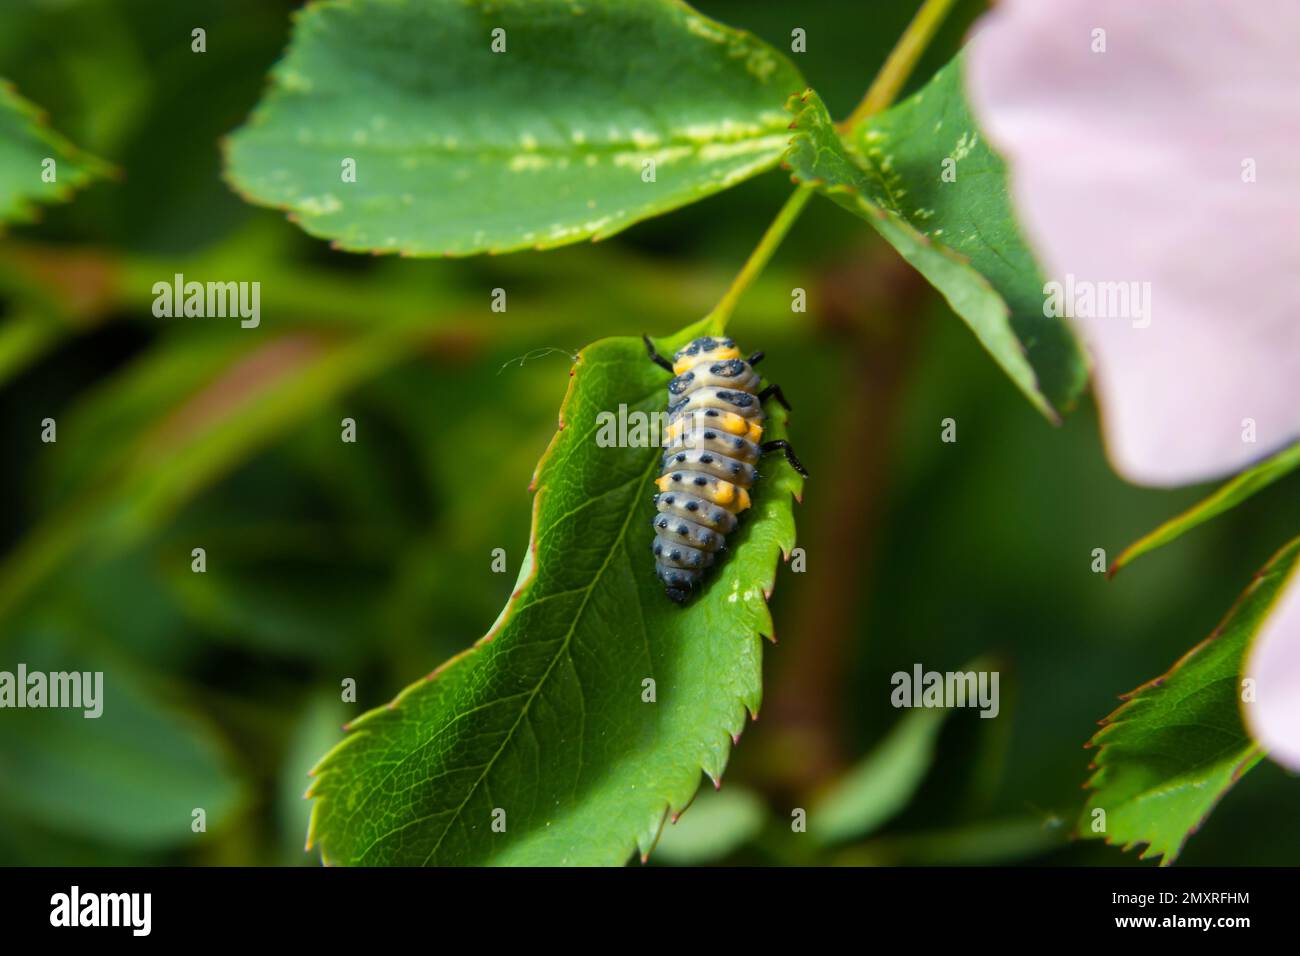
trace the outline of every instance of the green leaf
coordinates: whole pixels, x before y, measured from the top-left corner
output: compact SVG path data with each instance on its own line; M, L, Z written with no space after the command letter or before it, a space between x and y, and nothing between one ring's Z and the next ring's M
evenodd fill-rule
M62 330L54 323L44 320L36 314L25 313L4 319L0 324L0 386L5 385L37 359L47 354L60 339Z
M873 117L854 131L853 145L875 184L871 198L932 240L965 258L973 269L989 283L1006 304L1011 328L1033 369L1039 391L1059 412L1069 409L1087 384L1088 362L1067 320L1044 316L1044 278L1018 226L1009 195L1005 162L989 145L972 116L965 98L962 76L965 61L960 54L938 72L923 89L891 109ZM953 170L945 182L944 169Z
M868 835L905 808L933 765L937 740L948 711L941 709L916 709L905 714L875 748L815 802L809 813L809 831L820 844L828 845Z
M311 861L303 844L310 817L310 805L305 794L309 782L309 774L321 751L336 742L347 714L338 694L331 688L314 694L299 708L285 753L280 763L274 797L274 809L279 832L284 838L283 846L279 848L278 857L288 864L304 864Z
M35 214L35 204L66 201L74 191L96 177L108 175L109 167L101 161L84 153L46 126L39 108L21 97L10 83L0 80L0 221L31 221ZM46 159L53 159L54 182L45 182Z
M1196 527L1229 510L1286 475L1300 466L1300 443L1288 448L1230 480L1205 499L1181 514L1169 520L1125 549L1110 566L1109 575L1113 577L1121 568L1140 556L1171 542Z
M768 818L768 811L762 799L752 791L731 785L720 790L702 792L681 817L664 826L662 834L654 849L654 861L684 866L717 862L735 852L760 834Z
M707 197L777 164L786 142L785 98L806 84L786 57L756 38L708 19L677 0L425 0L357 0L314 3L299 17L287 55L274 72L272 87L251 118L229 141L228 177L249 200L287 210L307 232L347 250L456 255L554 247L587 238L605 238L640 220ZM356 182L342 181L343 163L355 159ZM493 52L494 30L504 30L505 51ZM655 160L654 182L642 179L646 160Z
M940 735L951 710L920 708L907 711L869 753L818 795L809 813L809 832L819 844L826 846L870 835L908 806L933 768ZM998 761L990 758L990 744L964 748L980 775L998 771ZM960 668L960 672L977 674L1002 669L995 658L977 658ZM998 721L981 718L972 721L981 733L993 731Z
M1053 814L1045 814L1040 817L1015 817L981 820L973 823L930 830L883 835L837 852L832 865L847 866L983 866L1014 863L1047 853L1064 845L1069 840L1070 826Z
M248 797L238 778L231 773L223 746L208 724L168 701L130 665L96 649L95 633L81 634L84 626L50 615L25 626L20 644L1 669L16 675L18 662L25 663L29 675L35 672L102 672L100 717L86 717L84 709L5 709L5 732L0 737L0 816L16 816L97 842L154 848L185 845L203 837L192 830L194 808L204 809L209 834L229 823Z
M1093 837L1093 811L1105 810L1105 840L1128 848L1147 843L1143 856L1162 855L1162 866L1173 862L1191 834L1197 831L1219 800L1263 755L1242 723L1239 705L1244 658L1251 641L1300 562L1299 537L1280 550L1258 574L1214 632L1180 659L1167 674L1148 682L1125 696L1126 703L1108 717L1090 743L1099 747L1088 787L1093 790L1080 821L1080 833Z
M1087 364L1072 332L1063 320L1043 316L1043 279L1016 227L1008 201L1003 163L986 145L968 113L960 90L959 59L943 69L921 92L858 128L853 149L839 137L819 96L813 90L789 101L796 131L784 161L796 181L813 184L836 203L867 220L895 249L939 290L996 361L1036 407L1055 422L1086 386ZM956 181L943 182L944 159L955 160Z
M514 595L486 637L351 726L351 734L317 766L311 836L328 864L623 864L637 848L648 854L666 818L687 806L704 772L717 781L726 765L732 740L761 702L761 635L773 633L765 598L773 589L777 559L794 545L792 499L803 483L782 459L767 459L751 510L728 542L729 556L714 572L702 593L683 608L670 603L652 570L652 503L659 448L601 448L595 440L600 412L656 413L665 409L667 374L649 362L639 339L601 339L580 353L561 412L561 426L537 470L531 545ZM666 352L711 329L700 322L660 345ZM775 408L768 435L784 435L784 416ZM642 701L647 678L655 680L655 703ZM505 811L505 832L493 831L495 810Z
M102 558L141 541L198 494L269 443L318 411L323 403L410 358L412 346L428 339L417 328L381 325L368 334L341 338L306 333L236 339L205 335L172 341L147 355L97 397L83 405L85 415L63 426L83 438L61 453L72 457L55 473L78 478L51 512L0 562L0 642L8 634L2 619L75 552L86 558ZM122 436L120 441L96 442L111 433Z

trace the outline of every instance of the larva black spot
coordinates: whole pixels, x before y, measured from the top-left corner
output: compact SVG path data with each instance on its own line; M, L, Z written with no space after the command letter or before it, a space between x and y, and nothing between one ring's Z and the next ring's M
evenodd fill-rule
M685 508L689 511L694 512L698 511L699 506L697 502L691 501L686 503Z
M707 454L703 454L700 458L700 462L704 464L711 464L714 460L713 456Z
M712 431L705 431L703 434L703 439L711 441L717 439L717 434Z
M708 479L704 476L697 476L694 480L694 484L698 486L704 486L708 484Z
M689 387L690 383L694 380L695 376L693 372L687 372L678 376L671 381L669 385L670 392L674 395L679 395Z
M741 408L747 408L751 406L755 400L754 396L744 392L732 390L718 390L715 395L721 400L727 402ZM670 405L670 414L673 409Z

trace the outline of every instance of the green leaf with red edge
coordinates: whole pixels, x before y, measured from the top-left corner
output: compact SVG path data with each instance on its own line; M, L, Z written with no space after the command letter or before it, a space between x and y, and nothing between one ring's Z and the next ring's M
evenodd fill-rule
M1159 854L1164 865L1171 864L1227 791L1262 758L1263 752L1250 737L1241 717L1242 673L1246 654L1258 630L1300 564L1299 537L1281 549L1257 575L1214 632L1185 655L1169 671L1125 695L1125 703L1107 718L1089 745L1098 748L1088 789L1092 790L1079 824L1081 836L1104 838L1127 849L1146 843L1142 858ZM1102 821L1104 812L1104 831L1094 831L1094 820Z
M349 734L316 768L310 794L315 800L309 837L329 864L622 864L637 850L649 853L667 817L687 807L704 773L719 781L732 744L761 700L761 635L773 634L767 603L779 557L794 545L793 498L803 482L782 458L766 458L751 509L728 541L729 552L691 603L679 608L667 599L653 569L652 498L661 449L602 447L595 441L601 412L657 414L666 407L668 374L648 361L638 338L601 339L581 352L561 412L560 428L538 467L530 550L515 593L486 637L351 726ZM705 320L658 344L663 353L715 328ZM768 436L784 436L784 414L773 406ZM647 680L654 680L654 701L646 701Z
M29 221L34 218L37 203L67 201L76 190L94 178L109 174L112 168L102 161L81 151L46 125L40 110L33 104L21 97L10 83L0 80L0 221ZM54 175L53 181L46 181L50 170ZM50 168L46 160L52 160L55 164Z
M966 108L959 83L959 59L940 71L921 92L855 129L851 143L839 135L819 95L810 90L788 102L795 132L783 162L796 182L809 183L839 205L864 219L940 292L989 353L1036 408L1055 423L1086 385L1087 364L1072 332L1062 320L1042 315L1042 278L1010 211L1002 162L984 143ZM945 169L956 169L956 180L945 179ZM951 141L961 144L947 156Z
M853 129L850 145L869 173L873 199L933 241L962 257L1003 299L1010 327L1034 373L1035 387L1058 412L1070 409L1087 384L1089 363L1069 323L1060 317L1044 315L1044 276L1021 230L1010 199L1006 163L990 146L967 104L963 81L964 57L960 54L939 70L919 92Z
M1229 510L1288 474L1300 466L1300 444L1296 444L1269 458L1258 465L1236 476L1191 508L1169 520L1125 549L1110 566L1109 575L1113 576L1124 566L1143 555L1173 541L1202 524Z

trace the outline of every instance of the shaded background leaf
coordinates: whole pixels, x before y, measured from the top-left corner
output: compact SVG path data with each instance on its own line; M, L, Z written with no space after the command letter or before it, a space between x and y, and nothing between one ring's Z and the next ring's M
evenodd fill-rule
M666 822L651 857L654 862L678 865L697 865L722 860L759 835L767 821L767 805L760 795L737 786L728 786L717 791L704 787L681 817Z
M934 755L938 734L948 713L941 709L920 709L906 713L878 746L823 795L810 811L810 831L818 841L829 844L867 835L903 808L930 768Z
M103 674L99 717L86 717L84 709L6 709L4 734L0 739L0 801L5 817L24 816L47 828L96 841L154 850L210 839L234 823L246 795L226 767L230 760L217 736L206 723L162 695L127 664L89 648L83 634L94 631L64 614L33 623L23 636L17 659L26 664L28 674L65 671ZM203 809L207 833L193 832L193 810Z
M1126 548L1111 564L1110 571L1112 577L1121 568L1138 557L1173 541L1202 524L1222 514L1276 482L1300 466L1300 445L1295 445L1271 457L1260 464L1234 477L1193 507L1170 519Z
M35 204L68 200L74 191L95 177L106 175L109 169L103 162L83 153L46 125L38 108L21 97L10 82L0 79L0 220L30 220L35 214Z

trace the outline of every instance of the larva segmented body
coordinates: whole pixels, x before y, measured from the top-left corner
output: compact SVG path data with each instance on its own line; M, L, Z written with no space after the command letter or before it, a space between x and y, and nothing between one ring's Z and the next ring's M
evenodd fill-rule
M785 404L777 386L758 391L761 378L753 367L763 353L743 359L731 338L702 337L677 351L671 364L658 356L647 338L651 358L676 376L669 382L669 422L666 430L661 475L657 480L654 552L657 573L669 598L681 604L689 598L725 545L726 537L737 526L739 514L751 506L750 490L758 476L756 464L763 453L780 447L794 467L804 473L785 441L762 443L765 398L773 394Z

